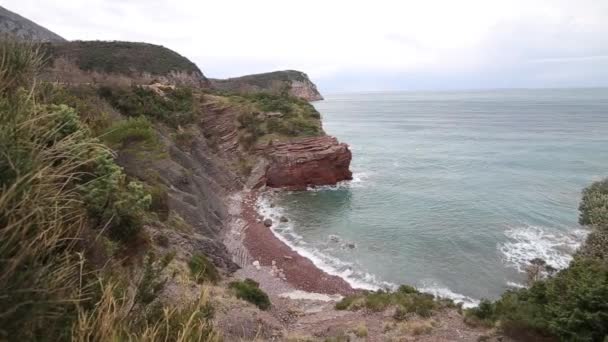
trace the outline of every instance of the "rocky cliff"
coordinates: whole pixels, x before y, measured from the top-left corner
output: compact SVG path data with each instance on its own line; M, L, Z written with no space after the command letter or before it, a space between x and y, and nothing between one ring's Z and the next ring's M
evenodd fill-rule
M211 84L213 88L220 90L241 93L251 93L264 92L272 94L281 94L286 93L290 95L310 101L315 101L323 99L316 86L305 73L293 70L287 70L285 71L277 71L273 72L249 75L234 78L224 79L211 79Z
M42 77L48 81L69 84L99 84L125 86L130 85L159 83L163 84L196 87L209 87L209 82L198 67L188 59L165 47L157 45L144 43L111 41L75 41L69 42L45 44L44 48L49 56L50 63Z
M63 42L66 40L60 36L41 26L23 17L0 6L0 33L5 33L13 35L22 39L43 42Z
M310 187L326 185L334 185L341 181L352 179L352 174L349 168L352 156L347 144L338 142L336 138L329 136L319 136L321 137L299 138L288 141L270 144L264 148L262 154L266 158L262 179L257 183L276 188L285 188L293 190L305 190Z

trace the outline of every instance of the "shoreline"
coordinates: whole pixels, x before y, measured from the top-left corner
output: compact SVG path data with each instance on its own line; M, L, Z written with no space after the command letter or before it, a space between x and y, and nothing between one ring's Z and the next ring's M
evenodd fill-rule
M258 261L262 269L272 268L274 260L277 269L281 270L285 278L277 277L277 281L285 281L295 289L308 292L331 295L348 295L358 291L340 277L329 274L319 268L309 259L301 255L275 236L270 227L266 227L260 218L256 205L259 191L244 192L241 202L240 218L244 221L243 237L242 242L243 246L247 251L251 259L248 265L241 266L251 266L253 262Z

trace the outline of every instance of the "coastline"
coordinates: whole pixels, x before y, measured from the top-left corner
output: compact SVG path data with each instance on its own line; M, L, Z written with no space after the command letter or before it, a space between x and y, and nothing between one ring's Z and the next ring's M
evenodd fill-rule
M243 222L241 242L249 257L240 262L246 262L250 265L242 265L243 267L251 265L254 261L258 261L262 269L272 267L274 261L277 269L281 269L284 275L283 279L277 276L276 280L284 280L294 289L308 292L331 295L348 295L357 291L342 278L327 273L319 268L309 259L299 254L275 236L271 229L263 224L256 207L256 203L259 193L254 190L243 194L240 205L240 218Z

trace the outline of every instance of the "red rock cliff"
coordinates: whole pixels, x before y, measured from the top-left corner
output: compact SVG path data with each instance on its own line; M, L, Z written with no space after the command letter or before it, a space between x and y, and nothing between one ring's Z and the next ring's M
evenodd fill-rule
M352 174L349 168L352 156L347 144L339 143L336 138L328 136L295 139L288 142L275 143L266 147L265 152L268 160L268 164L265 175L266 185L270 187L282 187L297 190L304 190L309 186L332 185L344 180L352 180Z

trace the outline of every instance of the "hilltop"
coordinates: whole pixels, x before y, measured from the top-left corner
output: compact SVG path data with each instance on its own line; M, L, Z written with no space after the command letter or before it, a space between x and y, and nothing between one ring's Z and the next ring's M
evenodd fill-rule
M65 42L65 39L53 32L23 17L0 6L0 33L5 33L14 35L23 39L42 42Z
M232 78L224 79L211 79L212 86L217 89L226 91L242 93L250 93L263 92L278 95L284 93L310 101L322 100L323 98L317 89L316 85L310 81L309 77L301 71L289 70L284 71L277 71L265 73L255 74Z
M45 79L55 82L71 84L87 84L91 83L114 84L146 84L157 83L203 87L208 86L208 81L199 68L193 62L174 51L159 45L135 42L109 41L71 41L73 42L50 43L44 45L43 47L49 58L49 67L45 74Z

